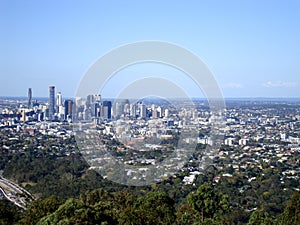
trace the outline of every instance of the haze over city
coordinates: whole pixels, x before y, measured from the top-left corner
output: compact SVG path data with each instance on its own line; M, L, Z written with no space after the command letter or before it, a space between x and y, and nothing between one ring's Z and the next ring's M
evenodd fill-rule
M298 63L300 56L299 33L300 18L299 13L300 5L299 1L211 1L191 1L187 2L157 1L146 2L134 1L125 2L115 1L90 1L86 2L76 1L1 1L0 6L1 35L0 68L1 79L0 90L0 96L26 96L28 87L32 87L34 97L48 97L48 85L55 85L58 91L62 91L64 96L73 97L80 81L84 74L92 63L107 52L121 45L133 42L147 40L159 40L174 43L191 51L197 55L206 63L213 73L225 97L286 97L299 98L300 76L300 69ZM125 86L140 77L159 76L177 82L192 97L203 97L203 95L185 74L171 67L152 63L131 66L119 72L109 82L103 90L102 96L113 97Z

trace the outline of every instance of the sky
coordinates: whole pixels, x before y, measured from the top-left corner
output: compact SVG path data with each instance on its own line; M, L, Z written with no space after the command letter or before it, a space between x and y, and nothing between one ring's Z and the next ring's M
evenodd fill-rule
M75 96L78 85L89 68L97 59L116 47L129 43L147 40L158 40L172 43L187 49L197 55L208 67L216 79L224 97L295 97L300 98L300 1L259 0L247 1L152 1L34 1L0 0L0 96L27 96L28 87L32 88L34 97L48 96L48 86L55 85L56 90L69 97ZM204 95L187 75L169 66L148 63L140 65L132 65L113 75L103 88L101 94L106 97L113 97L131 83L144 77L155 76L162 77L176 83L191 97L200 97Z

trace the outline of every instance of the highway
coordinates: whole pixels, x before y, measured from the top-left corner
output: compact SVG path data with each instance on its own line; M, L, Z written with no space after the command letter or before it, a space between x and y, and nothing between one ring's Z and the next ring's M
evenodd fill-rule
M6 199L12 202L16 205L21 208L26 209L27 206L34 198L29 192L15 183L11 181L4 178L5 177L0 176L0 198L5 199Z

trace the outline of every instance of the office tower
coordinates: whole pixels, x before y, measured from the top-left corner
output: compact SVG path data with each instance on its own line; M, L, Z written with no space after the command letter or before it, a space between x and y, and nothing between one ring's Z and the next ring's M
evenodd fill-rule
M106 119L111 119L111 109L112 105L111 101L103 101L102 105L101 114L101 118Z
M61 92L57 92L56 99L56 106L58 107L62 105L62 96Z
M94 108L93 106L93 116L97 118L101 117L100 116L100 104L101 106L100 102L97 102L93 104Z
M84 106L83 110L82 114L83 112L83 119L86 120L91 120L93 116L93 111L91 107L87 108L89 107Z
M165 109L164 112L164 117L167 117L165 118L169 117L169 109Z
M62 96L61 92L57 92L56 97L56 112L59 114L63 114L62 107L63 109L62 104Z
M136 117L136 105L134 104L130 104L130 116L134 118Z
M124 111L125 115L129 115L130 113L130 107L129 103L126 103L124 106Z
M139 117L142 118L146 118L147 114L147 112L146 105L141 102L139 104Z
M161 107L159 107L161 106L157 107L157 117L162 117L163 116L162 113L163 111Z
M121 102L117 102L115 103L114 112L114 117L116 118L120 118L121 114L122 116L123 110L123 106Z
M49 119L53 119L55 110L55 86L49 86Z
M28 107L29 109L32 108L32 90L30 87L28 90Z
M71 100L65 100L64 104L65 108L65 119L67 119L72 118L73 110L73 101Z
M95 101L95 96L93 95L88 95L86 101L86 106L87 108L91 108L93 105Z

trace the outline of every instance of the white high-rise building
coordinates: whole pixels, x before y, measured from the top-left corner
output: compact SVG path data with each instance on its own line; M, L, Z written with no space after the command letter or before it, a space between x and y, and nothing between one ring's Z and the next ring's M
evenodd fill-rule
M164 113L164 117L167 117L165 118L169 117L169 110L167 109L165 109Z
M146 105L141 102L139 104L139 112L140 118L146 118L147 113L146 109Z
M129 115L130 113L130 106L127 102L124 106L124 113L125 115Z
M162 117L162 114L163 110L160 106L158 107L157 108L157 117Z
M62 96L61 92L57 92L56 97L56 111L58 115L62 114L65 112L63 111L62 110L62 105L63 107L62 100Z
M61 92L57 92L56 101L56 106L58 107L62 105L62 96Z
M117 118L119 118L123 113L123 106L121 102L116 102L115 105L114 109L115 108L114 116Z
M134 104L130 104L130 116L135 117L136 117L136 105Z

